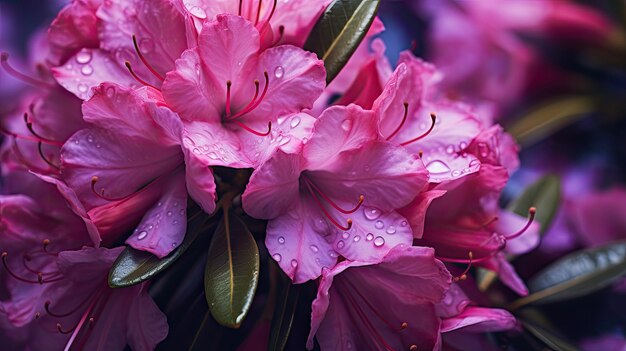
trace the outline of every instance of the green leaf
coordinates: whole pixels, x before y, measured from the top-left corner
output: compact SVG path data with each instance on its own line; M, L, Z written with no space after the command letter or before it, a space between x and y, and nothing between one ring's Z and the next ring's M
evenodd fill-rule
M294 285L289 281L284 284L284 287L280 297L280 298L276 303L272 319L268 347L268 351L284 351L291 329L302 286L299 284Z
M567 126L575 122L596 109L596 102L594 98L587 96L570 96L551 101L537 107L525 115L516 119L514 124L505 129L523 146L527 146L539 141L549 136Z
M531 279L528 284L531 294L514 302L508 308L516 309L529 304L541 304L566 300L587 295L608 286L626 274L626 241L622 241L597 248L584 250L570 254L550 265Z
M255 239L241 219L230 213L228 209L224 210L223 220L217 228L210 244L204 280L206 297L211 313L217 322L227 327L238 328L247 314L255 293L259 277L259 254Z
M345 65L364 38L375 18L380 0L334 0L328 7L314 26L304 46L305 50L316 53L324 62L327 74L327 84L332 81Z
M202 228L210 218L203 213L199 213L189 222L187 232L183 241L178 247L167 256L161 259L148 252L138 250L128 247L118 256L109 273L109 286L113 288L120 288L127 287L138 284L150 279L167 268L177 260L178 260L194 241L202 230Z
M537 210L535 218L541 225L541 234L545 233L549 227L557 212L560 205L561 197L561 192L560 179L555 176L548 175L541 178L537 181L526 188L523 193L508 206L509 210L521 216L526 216L530 207L535 207Z
M542 342L552 350L561 351L576 351L579 349L571 344L571 343L555 333L533 323L526 321L522 321L522 324L525 330L527 331Z

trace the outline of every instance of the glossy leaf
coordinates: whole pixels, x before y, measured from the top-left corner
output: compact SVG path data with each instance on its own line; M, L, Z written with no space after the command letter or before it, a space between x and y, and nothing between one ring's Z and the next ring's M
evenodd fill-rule
M217 322L227 327L238 328L247 314L251 304L257 287L259 276L259 252L254 238L242 220L225 210L222 221L217 227L210 244L205 272L205 294L211 313Z
M596 109L596 103L594 99L588 96L572 96L554 100L537 107L522 117L515 119L515 123L505 129L523 146L529 146L551 135L565 127L579 120L589 113Z
M188 225L188 230L182 243L173 251L167 256L161 259L148 252L138 250L128 247L120 254L112 266L108 278L110 287L115 288L120 288L135 285L150 279L167 268L177 260L190 246L202 231L204 226L210 218L203 213L199 213L195 217Z
M345 65L364 38L376 15L380 0L334 0L328 7L313 28L304 46L305 50L316 53L324 62L327 74L327 84L331 82Z
M582 250L566 256L552 264L532 278L528 283L530 295L516 301L509 308L516 309L528 304L540 304L566 300L587 295L608 286L626 274L626 241L621 241L616 243L593 249Z
M292 325L302 286L298 284L296 286L289 281L284 284L284 287L280 297L275 306L271 324L268 349L270 351L282 351L285 349Z
M579 349L563 338L559 336L555 333L544 328L538 325L526 321L522 321L522 324L525 330L531 334L542 342L552 350L559 351L576 351Z
M541 234L545 233L550 226L559 208L561 200L561 190L560 179L555 176L548 175L541 178L537 181L526 188L523 193L508 206L509 210L521 216L527 216L529 207L536 207L537 210L535 220L541 224Z

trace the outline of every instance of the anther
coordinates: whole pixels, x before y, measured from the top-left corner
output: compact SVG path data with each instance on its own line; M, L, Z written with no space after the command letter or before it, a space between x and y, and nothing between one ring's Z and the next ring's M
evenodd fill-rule
M254 96L250 103L245 107L227 120L232 120L240 117L249 112L253 111L261 103L265 96L267 92L269 84L269 76L267 72L268 71L264 71L265 85L261 95L257 100L258 93L258 89L259 85L258 80L255 80L256 91Z
M8 253L4 251L1 255L2 262L5 269L12 277L18 280L26 283L39 284L43 284L43 277L41 273L38 273L38 280L36 281L23 278L18 275L9 268L7 260Z
M409 350L412 351L417 351L418 349L417 345L414 344L410 346Z
M95 323L95 319L92 317L90 317L88 323L89 321L89 327L92 328L93 328Z
M473 260L473 255L472 251L469 251L468 255L469 259L469 264L461 275L452 278L454 282L462 281L467 279L467 275L469 271L472 266Z
M227 88L226 95L226 117L229 117L231 114L231 89L232 83L229 79L226 83ZM258 81L257 83L257 94L258 92Z
M400 123L397 127L386 139L388 141L392 139L401 129L405 123L407 119L408 113L408 106L409 106L408 102L405 101L403 104L404 108L404 111L402 119Z
M509 236L505 236L506 241L507 240L511 240L516 238L520 236L527 231L532 224L534 220L536 212L536 208L534 207L530 207L528 211L528 220L524 227L517 232Z
M338 211L345 214L351 214L355 212L360 208L364 201L364 195L359 195L359 199L357 205L353 208L349 210L346 210L340 207L334 202L325 194L311 181L310 181L306 176L302 178L325 200L334 208Z
M132 68L131 64L129 61L125 61L125 65L129 71L130 73L136 81L145 86L148 86L158 90L156 87L150 84L142 79L136 74Z
M408 327L408 323L407 322L403 322L401 325L400 330L403 330L407 328Z
M40 312L36 312L35 315L34 319L37 320L41 317L41 313Z
M36 87L48 88L52 88L53 84L31 77L14 69L8 62L9 54L6 52L2 52L0 55L0 63L6 72L13 77L25 83L32 85Z
M164 79L163 76L158 73L148 62L141 52L138 45L136 38L136 37L133 33L132 38L133 44L138 56L142 62L149 71L156 77L161 81L165 80Z
M430 114L431 119L431 123L432 122L430 127L426 132L419 136L415 138L405 142L404 142L399 145L405 146L422 139L429 135L431 133L435 126L436 120L436 115L433 113Z

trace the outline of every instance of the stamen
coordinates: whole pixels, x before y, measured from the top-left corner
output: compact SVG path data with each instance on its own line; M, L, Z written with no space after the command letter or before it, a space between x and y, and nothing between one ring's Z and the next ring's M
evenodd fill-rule
M0 125L0 133L10 136L14 138L19 139L35 142L40 142L52 145L58 146L62 146L64 144L62 143L57 141L46 139L41 139L37 137L34 137L22 135L18 134L6 129Z
M33 124L29 119L26 111L23 116L24 121L27 127L27 128L34 137L38 138L40 143L44 142L52 144L59 144L59 146L63 144L63 143L43 137L34 131Z
M536 208L534 207L530 207L528 211L528 220L524 227L517 232L509 236L505 236L506 241L507 240L511 240L516 238L520 236L529 229L529 228L532 224L534 220L536 212Z
M469 271L472 266L473 260L473 255L472 251L469 251L468 255L469 257L469 264L461 275L454 277L453 276L453 281L456 282L460 281L465 280L467 279L467 275Z
M100 198L107 201L113 202L122 201L130 197L135 194L134 193L123 197L117 198L111 198L104 195L104 188L102 188L100 193L97 192L95 188L95 184L97 183L99 179L97 176L93 176L91 182L91 189L94 194Z
M277 1L279 0L274 0L273 3L271 11L266 21L268 23L269 23L273 16L275 12L277 5ZM282 34L281 35L282 37Z
M256 131L252 129L240 121L235 120L232 122L236 124L239 126L249 132L258 136L259 136L263 137L268 135L271 133L272 125L271 121L268 122L268 128L267 132L263 133Z
M228 118L231 114L231 87L232 83L229 79L226 83L227 87L226 96L226 117ZM257 82L257 95L258 93L258 80ZM256 93L255 96L256 98Z
M352 209L350 210L345 210L340 207L327 196L311 181L305 176L303 176L303 179L313 187L319 195L320 195L334 208L340 212L346 214L351 214L355 212L360 208L363 203L364 199L364 195L360 195L359 198L357 205Z
M72 328L68 330L64 330L62 329L62 325L59 323L56 324L58 332L62 334L68 334L74 331L76 327Z
M129 61L125 61L125 65L129 71L130 73L136 81L145 86L148 86L153 88L157 90L159 90L159 89L152 85L148 83L139 77L133 70Z
M83 306L88 299L86 299L82 301L76 306L69 311L61 314L52 312L50 308L51 301L46 301L44 305L44 307L47 313L51 316L57 318L63 318L71 315L77 311L81 306Z
M23 278L18 275L9 268L7 260L8 253L4 251L1 255L3 265L6 271L14 278L18 280L26 283L37 284L43 284L43 276L38 273L38 278L36 281Z
M405 123L407 119L408 113L408 102L405 101L403 104L404 108L404 113L402 119L400 123L397 127L386 139L388 141L392 139L401 129Z
M352 226L352 220L350 219L347 220L347 227L345 227L338 223L327 211L324 207L320 200L319 200L310 184L310 182L305 182L309 191L316 202L318 206L323 212L325 215L331 222L333 224L338 228L344 231L348 231Z
M40 142L38 142L38 151L40 156L44 161L47 164L53 168L60 171L61 168L52 162L44 155L43 148L43 144L40 140Z
M6 52L2 52L0 55L0 63L6 72L13 77L23 82L31 85L36 87L45 88L53 88L54 85L36 78L31 77L14 69L8 62L9 54Z
M43 169L39 167L33 165L29 163L21 152L18 146L17 142L17 138L14 138L13 141L12 150L14 154L18 159L19 162L23 165L27 167L28 169L36 171L36 172L46 174L55 172L55 170L51 169Z
M43 251L47 253L51 253L47 251L47 248L50 244L50 240L48 239L44 239L43 242Z
M255 79L254 83L255 87L255 93L251 101L238 113L233 116L229 116L230 114L231 113L227 113L227 118L224 120L228 121L233 120L239 117L244 114L240 112L243 111L247 111L255 103L259 93L259 81ZM229 102L228 104L229 99L228 90L227 93L227 108L229 108Z
M255 25L255 27L258 23L260 18L260 14L262 7L262 0L259 0L257 12L256 16Z
M492 258L498 253L501 251L499 250L498 250L493 253L492 253L487 256L476 259L473 256L473 252L470 251L468 254L469 259L449 258L441 256L436 256L436 258L444 262L451 263L462 263L467 264L471 263L473 264L483 262L488 260Z
M405 146L422 139L431 133L434 128L436 120L436 115L433 113L430 114L430 115L432 123L430 127L426 132L419 136L415 138L405 142L404 142L399 145Z
M239 0L238 12L238 16L242 16L242 12L243 0Z
M138 45L136 38L136 37L133 33L132 38L133 44L136 51L140 59L148 70L156 77L161 81L165 81L164 80L163 76L158 73L148 62L141 52Z
M267 71L264 71L265 85L262 93L260 98L253 103L252 102L247 106L239 112L230 118L230 120L237 118L247 113L252 111L257 107L258 107L264 98L267 92L269 84L269 77ZM257 82L255 79L255 85L257 85L258 80ZM257 93L256 95L255 93L255 99L256 97Z
M79 332L86 320L88 315L90 314L99 298L99 294L98 297L93 299L93 300L85 312L82 316L77 325L73 328L73 332L66 345L64 349L64 351L69 351L71 347ZM60 328L59 331L61 331Z

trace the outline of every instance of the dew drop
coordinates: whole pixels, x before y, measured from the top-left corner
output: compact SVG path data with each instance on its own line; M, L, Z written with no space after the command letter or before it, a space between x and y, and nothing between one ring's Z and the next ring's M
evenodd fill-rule
M446 151L449 155L450 154L454 153L454 147L453 145L449 145L446 147Z
M383 237L379 236L374 239L374 244L376 247L380 247L384 245L385 243L385 241Z
M378 229L382 229L384 226L384 222L380 220L377 220L375 223L375 227Z
M386 231L389 234L395 234L396 232L396 228L393 226L389 226Z
M172 223L173 225L177 225L178 224L178 220L174 220Z
M353 239L354 242L356 242L360 241L361 237L357 235L357 237L356 235Z
M142 231L138 233L137 238L139 240L143 240L145 237L146 239L147 233L148 235L147 231Z
M85 64L91 61L92 57L92 54L90 50L85 50L82 50L76 54L76 62L77 62L81 64Z
M79 140L77 139L75 139L74 142L77 146L79 144Z
M91 143L95 140L94 139L92 135L88 135L87 140L87 141Z
M465 142L461 142L459 145L460 149L462 150L466 148L467 147L467 143Z
M160 206L158 207L162 206L162 202L158 202L157 205L158 206Z
M280 140L279 145L279 146L283 146L288 143L291 139L291 138L287 136L285 137L284 137Z
M107 87L105 93L108 98L113 98L115 95L115 88L113 87Z
M283 257L279 254L275 254L272 256L275 261L280 262L282 258Z
M218 157L216 153L215 152L211 152L207 154L208 157L212 159L217 159Z
M281 66L277 66L274 71L274 76L279 79L283 77L284 73L284 68Z
M176 248L178 244L176 242L172 242L171 245L171 247L175 248L175 246Z
M285 238L281 236L277 239L280 244L284 244L285 242Z
M451 175L454 177L460 176L461 175L461 171L457 170L455 170L451 172Z
M196 148L193 148L192 152L195 154L201 154L201 153L200 149Z
M84 83L79 83L77 87L78 91L82 93L86 93L88 90L88 86Z
M342 235L343 240L344 239L347 239L348 238L350 234L348 232L344 232Z
M368 233L366 236L366 240L369 241L373 240L374 236L372 233Z
M81 68L81 73L86 76L88 76L92 74L93 72L93 67L90 65L86 65Z
M469 167L476 167L480 165L480 161L476 159L474 159L469 163Z
M341 240L337 243L337 248L341 249L345 246L345 242Z
M406 227L408 225L407 221L402 221L401 224L402 227Z
M296 116L292 118L290 124L291 128L295 128L300 124L301 120L302 119L298 116Z
M342 129L345 131L350 131L352 127L352 120L350 119L345 119L341 124Z
M138 44L141 52L144 54L150 54L154 49L154 43L152 39L148 38L144 38L140 40Z
M329 256L333 258L337 258L338 256L338 254L333 250L329 250L328 252Z
M450 169L448 165L443 162L439 160L434 160L432 161L426 165L426 169L431 173L436 174L440 174L445 173L450 171Z
M380 217L381 213L379 210L371 208L364 208L363 212L364 212L365 217L369 220L374 220Z
M173 214L173 212L172 211L168 211L167 214L167 216L172 216Z
M292 260L291 261L291 265L294 269L295 268L298 266L298 261L294 259Z
M310 248L313 252L317 253L319 250L317 246L313 245L311 245Z

